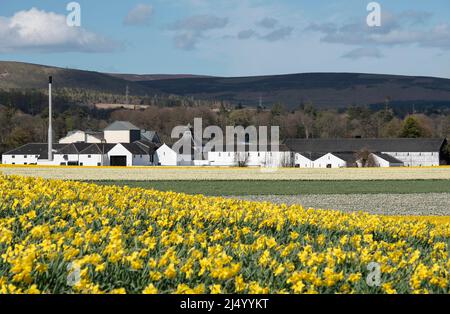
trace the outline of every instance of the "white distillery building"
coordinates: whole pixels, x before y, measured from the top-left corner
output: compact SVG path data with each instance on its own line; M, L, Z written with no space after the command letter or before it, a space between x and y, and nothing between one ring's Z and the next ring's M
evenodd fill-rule
M266 148L253 147L246 142L240 150L236 145L232 150L225 146L219 150L215 149L208 153L208 165L213 166L225 166L260 167L289 167L293 166L293 155L290 151L287 146L282 144L277 147L271 147L270 145Z
M294 155L294 166L304 168L329 168L358 167L362 166L362 161L357 157L362 153L367 153L370 157L375 167L396 167L403 166L410 167L414 166L418 167L423 166L439 166L443 158L444 148L447 143L446 139L409 139L404 138L396 139L289 139L285 143Z
M52 165L75 166L144 166L167 165L176 165L177 154L166 145L162 145L156 132L153 131L141 130L130 123L125 121L116 121L110 125L102 132L91 132L77 131L71 132L57 143L52 145L52 157L49 161L48 143L35 143L27 144L3 154L2 159L3 164L14 165Z
M191 146L190 152L177 151L165 144L162 144L157 133L153 131L142 130L127 121L115 121L102 132L82 131L72 131L56 144L52 144L51 158L49 158L49 143L30 143L1 155L3 164L12 165L116 166L218 166L229 167L236 166L259 167L289 167L294 166L304 168L330 168L359 167L363 166L362 157L358 157L364 152L372 162L370 166L379 167L422 166L438 166L443 158L444 148L447 143L446 139L290 139L276 149L257 147L253 147L247 143L242 145L244 149L239 149L237 145L231 150L226 146L217 146L199 160L195 160L195 152L204 148L205 143L196 143L192 138L192 132L186 132L180 141L187 141Z

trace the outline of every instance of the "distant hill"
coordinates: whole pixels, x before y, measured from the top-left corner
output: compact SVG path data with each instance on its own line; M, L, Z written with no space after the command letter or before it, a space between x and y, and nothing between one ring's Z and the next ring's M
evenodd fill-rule
M275 103L281 103L291 108L295 107L302 103L310 102L319 107L333 108L346 107L350 105L370 105L383 104L388 97L392 104L413 105L441 104L450 107L450 79L427 77L348 73L312 73L230 78L199 76L187 74L177 75L160 75L109 74L14 62L0 62L0 89L18 88L23 89L35 88L42 89L47 87L47 76L54 75L55 88L62 87L93 90L115 94L124 94L127 84L132 95L157 95L171 94L183 96L191 96L198 99L222 100L237 104L256 106L261 98L264 105L269 107Z
M141 82L145 86L168 93L172 93L180 95L191 96L202 99L221 99L243 104L256 106L261 98L264 104L282 103L290 107L297 106L302 103L311 102L318 107L345 107L351 105L368 105L384 103L388 96L392 103L409 103L413 104L441 102L450 104L450 79L370 74L344 73L306 73L299 74L251 77L223 78L187 78L168 81L161 80Z
M142 95L152 91L151 87L143 86L134 82L123 79L106 74L97 72L62 68L40 65L16 62L4 62L0 61L0 89L46 89L48 82L48 76L52 75L54 79L54 88L60 87L93 90L107 93L118 94L124 94L128 84L131 93Z
M188 74L147 74L143 75L135 74L122 74L110 73L108 74L112 76L130 81L139 82L145 81L164 80L169 80L185 78L211 78L211 76L194 75Z

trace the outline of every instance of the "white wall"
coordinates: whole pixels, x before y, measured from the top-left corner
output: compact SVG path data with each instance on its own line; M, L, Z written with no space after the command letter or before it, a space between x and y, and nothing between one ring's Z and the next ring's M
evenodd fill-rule
M117 144L118 143L129 143L130 141L130 131L128 131L124 130L124 131L119 130L117 131L104 131L104 137L107 143Z
M88 155L82 154L84 155L80 155L79 161L81 166L98 166L99 164L102 165L102 154L98 154ZM106 153L105 155L103 165L106 166L110 165L109 164L108 159Z
M211 166L228 166L228 167L232 166L236 166L236 162L235 153L231 152L208 152L208 160Z
M375 154L371 154L371 156L374 160L375 163L377 167L385 168L390 167L400 166L402 165L392 164L388 161Z
M314 166L314 161L313 161L299 153L295 153L295 166L297 166L301 168L313 168Z
M85 142L86 138L85 137L85 133L82 131L78 131L68 136L61 138L59 141L60 144L69 144L79 142Z
M127 162L126 166L132 166L133 164L133 156L123 145L119 144L116 145L116 146L107 153L109 161L110 159L111 161L111 156L126 156L127 158Z
M60 139L59 142L61 144L68 144L81 142L88 143L101 143L101 140L91 135L87 134L83 131L77 131L75 133Z
M154 163L155 165L168 166L177 166L177 153L164 143L156 152L154 156Z
M404 165L408 167L411 166L440 166L440 159L439 152L409 152L411 153L405 152L398 153L394 152L383 152L390 155L404 162Z
M62 165L60 164L66 165L70 162L77 163L79 162L79 155L77 154L65 154L67 155L61 154L54 154L54 158L53 163L56 165ZM64 156L67 156L67 159L64 158Z
M38 162L38 156L34 155L14 155L14 159L12 155L2 155L2 163L6 165L14 165L12 164L19 165L23 165L27 164L28 165L33 164L37 164Z
M245 166L254 167L268 167L272 166L279 167L286 165L287 167L291 162L291 152L243 152L239 153L231 152L208 152L208 160L211 166L223 166L227 167L234 166L238 166L240 161L245 162Z
M86 137L86 143L96 143L98 144L103 142L98 138L89 134L87 134Z
M337 157L330 153L329 153L314 161L313 166L314 164L314 168L327 168L329 164L330 166L331 164L331 168L339 168L346 167L347 165L346 161L343 160Z

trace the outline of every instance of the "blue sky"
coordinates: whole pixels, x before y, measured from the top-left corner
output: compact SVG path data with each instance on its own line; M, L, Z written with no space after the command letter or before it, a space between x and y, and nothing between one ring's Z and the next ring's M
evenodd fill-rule
M0 60L12 60L106 72L149 74L156 73L185 73L224 76L235 76L314 72L357 72L450 77L450 2L446 0L380 0L382 23L380 27L368 28L366 21L368 0L278 0L149 0L127 1L77 0L81 7L81 27L69 27L66 23L66 5L71 1L53 0L0 0Z

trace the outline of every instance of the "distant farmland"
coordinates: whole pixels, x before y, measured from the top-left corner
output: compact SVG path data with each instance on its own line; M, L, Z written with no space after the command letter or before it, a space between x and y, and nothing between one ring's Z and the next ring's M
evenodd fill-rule
M450 180L450 167L396 168L352 168L330 169L318 169L280 168L273 171L262 168L229 168L203 167L132 167L128 168L100 167L58 167L20 166L0 166L0 172L9 175L16 175L73 180L86 180L99 181L103 180L114 181L187 181L197 180L204 181L231 180L321 180L395 180Z

